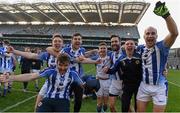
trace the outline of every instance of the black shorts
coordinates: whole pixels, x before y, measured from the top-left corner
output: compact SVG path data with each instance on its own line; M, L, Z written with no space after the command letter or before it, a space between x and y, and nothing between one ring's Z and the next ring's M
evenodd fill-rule
M52 98L54 99L50 98L45 98L37 105L37 109L36 112L69 112L70 110L70 103L68 99L56 99Z

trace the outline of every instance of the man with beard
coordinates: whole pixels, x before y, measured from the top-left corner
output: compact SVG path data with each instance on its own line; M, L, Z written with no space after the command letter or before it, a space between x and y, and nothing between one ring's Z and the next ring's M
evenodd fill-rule
M125 49L125 53L121 55L117 61L112 68L110 68L107 72L107 73L112 74L118 72L118 74L121 78L123 82L123 92L121 100L122 104L122 112L128 112L130 108L130 105L132 96L134 96L134 100L135 110L135 112L137 108L136 105L136 97L141 80L142 76L141 61L140 54L137 54L134 52L135 48L135 44L133 40L127 40L125 43L124 47Z
M115 104L116 102L117 97L116 99L116 97L120 96L120 98L123 92L122 91L122 80L118 74L119 73L115 73L115 74L110 75L112 76L111 84L109 90L109 101L110 111L112 112L116 112ZM112 35L111 38L111 47L112 51L110 59L111 59L111 65L113 66L118 59L121 55L122 54L121 45L120 37L116 35Z

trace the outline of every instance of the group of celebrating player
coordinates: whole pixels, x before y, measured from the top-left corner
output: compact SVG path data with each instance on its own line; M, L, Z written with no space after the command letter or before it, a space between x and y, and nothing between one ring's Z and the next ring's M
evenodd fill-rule
M161 16L165 19L169 33L162 41L156 42L158 36L157 31L154 27L149 27L145 29L144 34L145 45L136 46L134 41L128 38L122 48L121 45L121 41L119 36L115 35L111 36L111 51L108 51L107 44L104 42L100 42L98 50L91 50L86 52L84 48L81 46L82 42L82 35L76 32L72 37L71 44L67 46L63 47L63 36L56 34L52 36L52 47L46 48L46 51L39 54L33 53L29 53L16 50L12 47L4 47L1 52L1 58L6 57L6 53L8 52L31 59L39 59L48 61L48 67L40 72L23 74L15 76L9 76L9 71L1 71L2 75L0 81L5 83L15 81L28 81L43 77L47 78L38 95L35 108L37 112L69 112L70 104L69 100L71 92L73 91L75 99L74 104L74 112L79 112L81 107L84 88L91 88L96 91L97 99L97 112L102 112L106 111L109 105L111 112L116 112L115 105L116 97L120 96L122 105L120 110L123 112L127 112L132 110L130 106L132 97L134 94L134 109L138 112L145 112L149 101L153 100L153 112L164 112L167 104L167 81L164 72L170 47L172 46L175 41L178 34L177 26L164 3L157 2L154 11L155 15ZM84 76L82 65L84 63L96 64L96 80L87 81L85 82L80 79Z

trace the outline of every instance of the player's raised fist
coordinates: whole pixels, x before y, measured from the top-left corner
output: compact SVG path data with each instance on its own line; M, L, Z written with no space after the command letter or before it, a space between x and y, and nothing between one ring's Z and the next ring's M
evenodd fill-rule
M165 5L165 2L161 3L163 2L158 1L156 4L153 12L157 15L162 17L166 19L170 14L168 9Z

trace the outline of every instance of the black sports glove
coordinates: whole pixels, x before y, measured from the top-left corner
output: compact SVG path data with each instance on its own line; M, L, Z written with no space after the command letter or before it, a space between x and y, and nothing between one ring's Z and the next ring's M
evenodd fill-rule
M156 5L153 12L157 15L160 16L162 16L165 20L170 14L168 9L165 5L165 2L161 3L159 0L156 4Z

